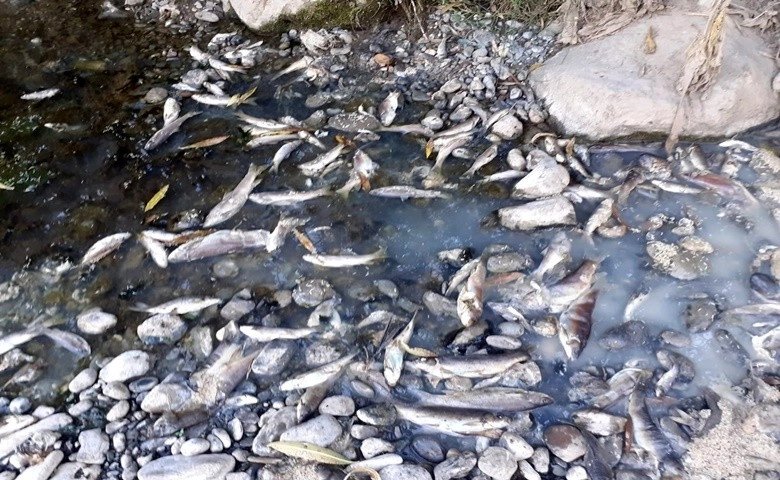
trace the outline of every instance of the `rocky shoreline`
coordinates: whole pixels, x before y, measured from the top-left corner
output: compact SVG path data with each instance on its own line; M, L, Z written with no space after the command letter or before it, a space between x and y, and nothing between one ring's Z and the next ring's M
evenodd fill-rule
M23 394L0 397L0 480L102 478L130 480L206 479L341 479L347 477L416 480L543 478L720 478L704 460L713 446L691 447L687 458L677 448L712 431L743 434L751 439L732 454L751 458L728 478L776 479L778 455L777 326L755 334L753 358L735 346L732 353L749 371L743 382L673 400L663 394L645 399L644 382L686 386L695 376L686 357L667 349L686 350L697 333L711 328L710 299L692 298L687 332L668 334L658 347L660 367L641 358L620 368L588 365L569 379L568 400L581 406L575 416L540 423L529 411L550 403L551 398L535 390L548 370L543 352L524 353L527 337L560 338L571 361L580 353L560 332L586 308L598 262L567 263L568 250L557 257L556 242L546 241L547 249L533 252L539 263L510 246L492 245L472 260L457 249L442 251L429 282L458 291L457 301L433 291L407 299L392 280L373 280L367 292L345 289L312 275L259 301L249 290L143 308L149 313L125 351L113 357L86 354L88 366L69 378L63 406L36 405ZM525 204L498 210L495 222L509 230L531 231L552 225L579 227L573 205L602 186L621 204L644 180L669 189L668 176L644 176L629 188L630 176L613 185L589 170L587 147L557 136L547 124L548 113L525 78L555 50L555 35L515 21L437 11L427 19L424 33L379 27L369 32L294 30L261 44L249 34L212 34L211 26L194 34L194 48L176 54L192 61L177 83L147 93L150 122L162 127L139 144L152 155L172 154L164 142L178 131L192 132L184 119L168 132L165 128L197 109L239 106L252 99L252 87L273 89L273 97L305 102L308 118L246 119L243 126L265 155L281 129L291 142L331 142L336 133L349 136L354 145L335 143L336 155L303 184L314 189L328 167L346 180L345 193L399 182L420 183L423 189L403 191L407 198L434 192L446 199L480 170L482 185L523 178L525 182L499 191ZM341 295L370 303L373 311L360 324L413 325L417 309L459 324L461 346L438 352L435 362L400 331L389 346L418 371L402 375L399 390L413 396L400 400L389 393L387 366L346 349L352 325L362 318L339 307ZM697 218L670 219L659 214L650 219L647 253L656 273L682 280L694 280L708 273L713 247L701 238ZM422 159L409 170L376 175L372 168L361 171L356 157L351 171L337 159L342 149L369 146L385 134L421 135L420 149L438 153L434 164ZM589 212L581 230L600 238L616 238L629 231L606 198L598 198L599 208ZM735 165L774 175L780 164L771 151L731 145L718 173ZM498 283L493 309L503 320L494 327L473 319L466 294L474 292L482 315L480 266ZM141 19L153 12L172 29L190 32L191 21L168 2L130 5ZM73 330L81 334L111 334L117 321L92 310L77 316ZM95 272L107 258L122 257L129 236L80 262L83 271ZM604 332L598 344L646 345L648 334L640 330ZM281 220L273 231L265 231L261 248L272 254L296 227ZM521 395L526 407L493 407L464 394L475 390L500 398ZM758 290L770 296L778 259L770 251L756 257L757 271L773 274ZM11 303L25 295L24 274L2 284L1 300ZM237 262L226 257L210 269L216 281L237 275ZM221 16L214 2L192 7L193 18L205 24ZM278 317L296 308L307 311L309 323L290 328ZM204 223L198 213L169 222L170 230L190 230ZM637 449L622 453L626 418L632 419ZM49 270L46 282L72 281L70 264ZM683 167L704 172L694 150L674 157ZM477 163L459 179L445 163L448 158ZM662 408L669 401L674 411L662 417L663 441L648 409ZM527 321L520 309L535 301L545 313ZM678 232L679 245L660 242L666 228ZM433 382L445 384L446 390L413 397ZM520 271L538 274L538 283L506 276ZM570 176L590 181L587 188L568 190ZM577 278L575 294L560 286L563 278ZM59 338L77 353L85 348L71 337ZM605 411L616 400L627 404L623 412ZM296 83L319 89L302 98ZM490 361L477 374L468 369L484 358ZM434 373L429 364L448 365L449 373ZM161 125L162 104L175 111ZM272 312L261 319L253 316L265 304ZM657 162L646 169L653 172L673 168ZM193 240L185 238L166 247L179 248ZM160 245L166 264L176 259ZM58 336L45 327L30 333ZM208 318L218 321L187 326ZM279 246L270 247L275 232Z

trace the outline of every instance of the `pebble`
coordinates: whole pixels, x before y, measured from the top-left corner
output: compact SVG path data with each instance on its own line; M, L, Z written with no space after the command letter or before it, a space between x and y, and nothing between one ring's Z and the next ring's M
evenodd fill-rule
M218 440L220 445L222 449L231 448L232 442L231 435L225 429L219 428L213 428L211 435ZM214 445L211 446L214 448Z
M159 384L159 380L155 377L142 377L128 384L128 387L131 392L136 393L146 392L150 390Z
M506 115L494 123L491 129L492 133L504 140L513 140L518 138L523 132L523 124L513 115Z
M82 400L70 406L67 410L68 414L74 417L79 417L89 411L94 405L92 401L88 400Z
M434 437L426 435L422 435L420 436L416 436L412 439L412 443L411 445L414 451L423 458L431 462L435 463L443 461L445 457L444 453L440 444Z
M137 473L138 480L212 480L222 478L234 469L236 460L229 454L204 454L190 457L179 455L162 457L148 462L139 469Z
M237 442L242 440L244 433L244 428L242 423L240 419L233 417L228 423L228 430L230 434L232 439Z
M566 476L566 480L587 480L589 477L584 467L580 466L581 465L577 465L572 467L567 471Z
M210 443L208 440L201 438L192 438L187 440L181 445L180 450L181 455L188 456L194 456L199 455L206 452L210 450Z
M319 409L319 414L326 414L336 416L351 416L355 411L355 404L353 398L346 396L340 395L338 396L333 396L325 398L320 404Z
M474 452L467 451L462 453L456 453L448 456L445 460L434 467L434 475L437 480L447 480L461 478L465 477L477 464L477 458Z
M165 101L168 96L167 89L162 87L153 87L148 91L144 97L144 102L150 104L157 104Z
M523 460L518 463L519 469L523 478L527 480L541 480L541 476L539 472L535 469L531 465L527 460ZM548 470L546 468L545 472Z
M357 424L353 424L350 429L350 435L354 438L358 440L362 440L379 435L379 430L376 426Z
M139 350L130 350L119 355L113 359L101 369L99 376L100 379L106 382L118 381L123 382L133 378L142 376L148 372L151 367L151 357L146 353Z
M114 422L122 419L129 413L130 409L130 405L127 400L123 400L118 402L107 412L106 416L106 420L110 422Z
M206 10L202 10L195 13L194 17L205 22L214 23L219 22L220 19L218 15L213 12Z
M78 440L80 447L75 456L75 460L82 463L99 465L105 462L106 456L110 446L108 436L99 429L83 430L78 436Z
M543 437L546 445L555 456L568 463L573 461L581 457L585 454L586 450L585 440L580 432L577 428L570 425L554 425L547 428L544 432Z
M432 480L430 473L421 466L408 464L402 464L400 465L390 465L381 469L379 472L381 480Z
M389 426L394 424L397 418L397 413L394 407L387 405L379 404L381 405L374 405L357 410L356 415L361 421L370 425L379 426Z
M9 413L16 415L20 415L25 413L30 410L32 405L30 401L27 397L21 396L15 398L11 400L8 406Z
M453 94L461 89L463 85L459 80L455 79L450 79L441 86L440 90L446 94Z
M295 341L276 339L263 345L250 367L253 373L259 377L278 375L286 368L289 362L298 350Z
M421 120L421 124L425 127L429 128L434 131L438 131L443 127L444 123L442 119L438 113L431 114L430 113Z
M335 441L342 433L342 426L332 415L321 415L291 428L286 431L280 436L280 440L285 441L309 442L324 447L329 445Z
M96 465L86 465L74 462L67 462L65 463L61 463L49 480L97 480L102 472L101 467Z
M535 470L540 473L547 473L549 470L550 457L549 452L546 448L542 447L535 448L530 460L533 465Z
M102 388L102 393L109 398L116 400L126 400L131 397L131 393L127 386L123 383L119 382L109 382L104 384Z
M524 439L519 435L509 432L504 432L499 439L499 446L506 448L509 452L513 454L516 460L525 460L532 457L535 449Z
M332 287L327 281L320 279L309 279L302 282L293 290L292 295L293 300L297 305L310 308L315 307L327 299L333 298L336 294Z
M518 339L503 335L490 335L485 338L486 344L494 348L502 350L516 350L522 347L522 342Z
M400 455L392 453L384 454L373 458L355 462L347 466L345 470L349 472L355 469L368 468L375 470L380 470L392 465L400 465L403 463L403 459Z
M146 320L137 327L137 335L145 344L150 345L166 344L169 345L173 344L182 338L187 330L187 325L178 315L170 314L156 314Z
M464 105L459 105L450 115L450 119L452 122L459 123L465 120L471 116L473 112L470 108Z
M115 326L117 322L117 317L114 315L103 311L99 308L94 308L86 311L77 316L76 323L80 331L87 334L98 335L104 333Z
M477 464L480 471L492 478L499 480L509 480L517 470L518 466L513 454L505 448L493 446L486 449L481 454Z

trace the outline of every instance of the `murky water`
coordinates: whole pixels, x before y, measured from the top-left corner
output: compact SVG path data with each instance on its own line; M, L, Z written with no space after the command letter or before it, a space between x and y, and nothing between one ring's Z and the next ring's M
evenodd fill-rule
M629 359L642 359L649 368L662 372L655 357L663 330L686 332L685 308L699 294L713 299L719 313L753 301L748 280L760 248L780 244L777 225L767 210L734 208L732 199L710 194L676 194L639 188L620 209L624 222L636 227L660 212L674 219L652 233L637 231L614 240L595 236L592 244L580 231L569 228L517 233L496 225L494 211L519 202L507 198L512 182L484 187L458 178L472 161L448 159L444 174L457 184L450 199L400 201L356 191L347 198L329 196L292 207L264 207L249 203L223 227L272 230L281 216L309 219L303 229L320 252L369 253L385 247L389 259L376 266L331 270L314 267L300 259L307 252L291 237L279 252L249 251L158 269L134 238L97 265L56 275L50 272L63 260L77 261L96 239L119 231L138 233L148 227L172 228L184 212L195 209L202 217L243 177L250 163L268 163L276 147L243 150L240 131L231 113L216 107L196 106L204 112L151 156L139 151L154 129L160 112L138 102L151 85L171 83L160 73L174 71L181 61L174 58L164 69L147 55L155 46L136 45L140 27L117 22L99 30L107 36L97 43L59 31L17 32L0 40L4 57L0 97L13 107L0 112L0 181L15 185L15 191L1 191L0 284L14 277L22 292L16 299L0 303L0 331L13 332L42 315L60 320L66 329L75 329L75 315L94 305L119 316L119 325L105 335L88 337L96 357L106 357L140 345L134 330L145 316L130 309L140 303L152 305L182 296L217 296L226 301L241 289L249 289L258 305L242 322L257 323L275 313L282 327L305 327L312 309L279 306L273 299L277 290L292 290L304 279L325 278L343 299L337 308L344 326L333 326L323 319L323 331L335 328L345 341L336 344L344 352L367 347L351 326L375 310L386 309L410 318L402 303L376 293L374 280L393 280L403 300L421 305L425 291L438 291L459 267L436 259L439 251L464 247L475 257L498 243L533 260L524 273L534 269L554 235L563 230L573 242L569 272L587 258L600 261L595 288L600 290L589 343L578 359L568 362L557 338L528 331L520 338L541 369L543 379L538 389L554 397L557 404L534 413L540 425L567 418L574 407L567 394L570 374L589 367L616 371ZM709 274L693 280L676 280L652 267L645 247L649 239L676 243L682 236L670 231L682 217L692 219L697 235L712 246ZM712 329L690 335L690 347L662 347L684 354L696 364L695 381L675 387L674 395L687 396L715 383L738 384L748 371L716 339ZM420 183L419 169L429 166L421 140L386 132L361 148L380 165L381 173L372 186ZM47 373L32 387L13 388L47 400L78 367L89 363L42 339L24 346L26 351L45 360ZM342 186L349 176L345 167L321 179L302 178L295 166L319 152L307 145L283 163L278 175L267 175L255 192ZM267 119L289 114L302 120L310 113L302 101L315 90L296 84L279 98L271 87L258 94L257 106L241 107L246 113ZM647 295L631 316L647 325L648 341L616 352L603 349L597 340L625 319L626 304L640 291ZM422 308L413 343L442 353L462 326L456 318L435 315ZM609 163L593 151L593 170L606 176L632 165L638 155L622 152ZM715 327L727 329L751 357L750 325L719 317ZM53 86L61 88L60 96L28 105L17 99L22 93ZM217 147L183 152L178 147L222 133L233 137ZM190 328L204 324L216 330L225 324L214 307L188 321ZM149 213L142 212L145 202L166 183L171 186L165 198ZM599 202L587 201L577 205L578 224L582 225ZM483 317L491 334L504 319L486 307ZM82 127L74 132L58 133L42 125L51 121ZM777 137L755 135L750 140L778 149ZM166 347L156 347L161 373L168 367ZM475 351L486 347L483 334L461 350ZM217 276L228 260L238 268L235 276ZM476 142L468 148L477 155L489 144ZM333 131L321 138L328 147L336 145ZM486 302L499 299L495 289L487 289ZM499 148L500 169L510 145ZM415 119L415 110L407 110L400 121ZM749 168L742 167L743 178L749 179ZM14 372L0 376L3 385ZM712 144L706 151L723 151Z

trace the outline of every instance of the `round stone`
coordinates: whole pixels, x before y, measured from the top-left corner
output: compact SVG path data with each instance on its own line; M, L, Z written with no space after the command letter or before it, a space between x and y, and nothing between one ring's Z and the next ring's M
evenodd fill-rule
M401 464L399 465L390 465L383 468L379 471L381 480L432 480L430 473L424 468L417 465Z
M211 445L209 441L205 439L201 438L192 438L184 442L181 447L181 454L185 456L196 456L209 451Z
M480 471L492 478L499 480L509 480L514 474L518 468L517 462L511 452L504 448L498 447L488 447L482 454L479 459L477 464Z
M187 331L187 325L178 315L170 314L157 314L145 320L145 321L137 327L137 332L138 336L146 345L166 344L170 345L181 339Z
M543 436L546 444L552 453L565 462L571 462L583 456L586 451L585 441L581 433L576 427L569 425L553 425L546 429Z
M339 395L341 396L333 396L325 398L320 404L319 411L322 414L327 414L335 416L349 416L353 414L355 410L355 404L351 397Z
M94 308L86 311L77 316L76 323L80 331L86 334L99 335L114 327L117 322L117 317L114 315L103 311L98 308Z
M513 115L505 115L493 124L492 129L492 133L504 140L513 140L517 138L522 134L523 130L522 122Z
M148 372L151 367L151 357L146 353L139 350L130 350L119 355L113 359L101 369L99 376L100 379L106 382L118 381L123 382L130 379L141 376Z
M99 373L94 368L88 367L77 374L70 382L68 386L69 391L73 393L79 393L93 385L96 381Z
M534 452L534 448L524 439L520 436L510 432L505 432L500 438L499 445L505 448L514 455L516 460L524 460L530 458Z
M106 417L107 422L113 422L118 421L122 419L128 414L130 409L130 405L127 400L123 400L118 402L107 412Z
M168 93L166 89L162 87L152 87L147 93L144 98L144 102L150 104L156 104L164 101L168 97Z

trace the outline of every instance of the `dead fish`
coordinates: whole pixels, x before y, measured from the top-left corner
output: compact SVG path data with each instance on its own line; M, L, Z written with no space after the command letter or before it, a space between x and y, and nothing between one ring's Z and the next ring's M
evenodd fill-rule
M573 412L572 419L576 425L587 431L600 436L608 436L624 432L626 425L626 418L608 413L598 409L585 409Z
M282 142L286 142L291 140L295 140L299 138L299 134L290 133L290 131L276 131L274 132L264 133L246 143L246 148L250 149L265 145L273 145Z
M325 196L331 195L333 192L327 188L316 189L318 190L304 191L267 192L256 193L249 195L249 200L255 203L262 205L289 206L304 202Z
M427 199L440 198L445 199L450 198L450 195L446 193L433 190L428 190L418 189L410 186L402 185L397 185L395 186L390 186L373 189L369 192L372 195L383 197L398 198L405 200L411 198L429 198Z
M298 167L304 175L311 177L322 176L327 168L336 161L339 156L346 146L343 144L339 144L327 152L317 156L314 160L298 165Z
M296 418L299 423L307 419L312 413L316 412L320 404L326 397L336 380L336 378L332 378L332 379L324 383L307 388L301 396L296 407Z
M383 363L384 370L383 371L385 380L390 387L396 386L403 370L404 356L405 351L401 345L407 345L411 340L414 330L414 316L409 322L394 339L389 343L385 349Z
M414 397L422 406L431 407L483 410L493 412L514 412L530 410L553 403L553 398L543 393L508 387L489 387L485 388L473 389L461 391L443 391L433 394L418 390L407 393Z
M481 260L482 259L477 258L471 260L465 264L454 274L452 276L445 289L443 289L443 295L448 296L452 293L466 280L470 277L477 267Z
M5 353L0 355L0 374L3 374L12 370L16 369L25 363L30 363L34 361L35 357L31 355L28 355L18 348L13 348ZM0 437L3 436L2 420L0 420ZM0 339L0 344L2 344L4 340Z
M63 330L48 328L44 328L41 332L42 334L50 339L58 345L75 354L80 357L86 357L92 352L88 342L83 337Z
M285 75L296 71L303 70L307 68L314 62L314 58L309 56L305 56L295 61L286 68L278 72L271 77L271 82Z
M326 382L340 375L344 368L349 364L356 354L355 353L348 355L310 371L297 375L283 382L279 387L281 391L288 391L298 389L306 389Z
M274 156L272 160L271 172L275 174L278 172L278 169L281 162L288 158L290 154L298 148L303 142L303 140L295 140L287 143L278 149Z
M152 136L146 143L144 147L145 151L150 151L156 148L168 139L172 135L177 132L183 123L190 118L200 114L200 112L190 112L165 125L159 130L155 132Z
M543 280L546 275L560 268L571 259L571 241L564 232L559 232L554 235L549 244L544 251L544 256L539 265L530 276L539 281Z
M80 262L80 266L90 265L97 262L120 247L131 235L130 233L118 233L103 238L99 240L88 249Z
M435 359L420 359L412 362L406 361L405 367L416 372L423 372L437 379L444 380L457 376L469 378L482 378L500 374L516 364L527 361L530 357L524 352L515 351L507 353L486 355L442 356Z
M346 268L363 265L371 265L387 258L387 254L385 248L381 248L371 254L359 255L335 255L313 254L306 254L301 258L305 261L321 267L330 268Z
M292 328L270 327L266 327L250 325L239 326L240 332L253 340L263 343L270 342L276 340L296 340L309 337L318 331L312 328ZM218 333L217 338L221 339Z
M621 370L616 373L608 380L609 390L593 399L592 404L594 408L601 409L605 408L632 392L638 385L643 383L652 376L652 372L648 370L638 368L628 367Z
M426 426L447 434L470 435L481 435L496 438L501 435L501 430L510 425L510 420L506 417L487 412L476 410L452 409L424 407L414 407L402 405L395 405L396 410L399 418L421 426Z
M643 393L639 389L635 389L629 398L628 413L631 421L634 443L642 449L652 455L658 464L662 465L664 469L676 466L679 470L679 460L670 443L651 418L645 402L645 398Z
M583 229L587 235L592 235L596 230L598 228L606 223L612 216L615 203L613 199L607 198L600 203L588 219Z
M190 98L195 101L201 104L212 106L228 106L231 102L233 98L229 95L223 95L205 94L195 93Z
M257 230L221 230L202 237L191 240L183 244L171 252L168 256L168 262L175 263L192 261L246 249L262 248L266 246L270 233L266 230L259 229Z
M464 326L469 327L473 325L481 318L483 311L483 299L486 270L485 262L480 260L477 264L474 270L469 276L465 286L460 292L457 301L457 310L458 316Z
M497 145L493 144L485 150L477 157L472 165L461 177L471 177L481 168L489 163L496 158L498 151Z
M434 164L431 171L434 172L440 173L444 162L452 153L456 149L465 145L471 141L471 135L464 135L450 138L448 140L438 151Z
M512 169L499 172L489 175L485 176L477 181L478 184L481 184L495 182L501 182L515 179L520 178L526 174L523 172Z
M53 97L60 92L60 88L51 88L28 93L21 96L20 99L24 100L33 101L41 100Z
M167 268L168 264L168 254L163 244L152 238L144 232L143 232L137 237L140 244L145 248L156 265L162 268Z
M376 132L386 132L416 135L426 137L431 137L435 134L431 129L420 124L411 124L407 125L389 126L383 128L377 129Z
M145 306L140 306L133 309L135 311L139 311L154 314L172 314L181 315L199 311L214 305L221 303L221 299L212 297L183 297L174 299L156 306L151 307Z
M445 141L450 141L445 138L464 134L471 134L474 130L476 126L481 120L478 116L475 116L450 128L436 133L433 137L433 139L442 139Z
M622 184L616 188L617 194L617 205L623 206L627 203L629 195L635 188L646 180L645 170L636 167L629 170Z
M251 164L246 174L236 187L231 191L224 195L222 199L208 214L203 225L205 229L219 224L231 218L240 211L246 202L248 197L251 192L259 183L257 177L264 171L266 167Z
M391 92L380 104L378 108L378 113L380 122L384 127L388 127L392 123L395 118L401 96L401 92L395 91L397 92Z
M661 375L656 383L655 393L657 397L661 397L665 395L672 387L676 381L679 375L680 369L678 364L673 364L671 368Z
M588 431L581 428L580 431L585 441L586 451L583 459L583 463L589 478L596 480L613 480L615 476L609 456L604 446Z
M573 302L590 290L599 264L591 260L585 260L579 267L554 285L548 288L548 293L550 301L549 310L553 313L558 313L570 307Z
M166 99L163 108L163 119L164 125L167 125L178 118L179 118L181 109L180 103L175 99L171 97Z
M268 119L255 117L240 111L235 112L236 117L248 124L253 126L263 131L285 131L293 129L294 131L297 127L286 123Z
M336 191L339 195L345 196L351 191L358 187L366 191L371 191L371 186L370 181L376 174L378 166L366 153L361 150L356 150L353 159L353 167L350 173L350 176L345 185Z
M274 252L283 246L285 239L294 228L305 225L308 219L295 218L291 217L281 217L278 222L275 228L268 237L266 244L266 250L269 254Z
M719 195L728 199L734 200L748 207L754 207L759 205L758 201L742 183L736 180L709 173L692 176L683 177L692 183L714 191Z
M572 303L570 307L560 316L558 332L560 341L569 360L575 360L585 347L589 338L592 324L592 315L598 295L598 290L593 290L584 295L579 299Z

